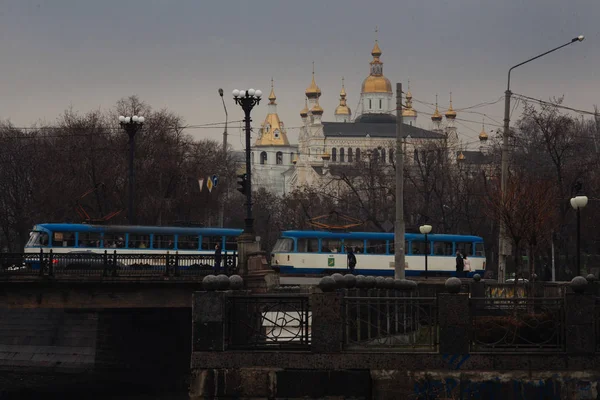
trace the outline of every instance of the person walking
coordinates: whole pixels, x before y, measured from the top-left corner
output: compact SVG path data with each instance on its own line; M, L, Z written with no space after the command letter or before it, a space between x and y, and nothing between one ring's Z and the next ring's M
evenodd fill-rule
M348 247L347 254L348 263L348 267L350 271L351 274L354 274L354 271L357 261L352 247Z
M215 259L214 267L215 269L215 274L219 273L220 271L222 256L221 248L219 244L217 243L215 247L215 255L214 253Z
M463 260L464 268L463 268L465 273L467 273L464 275L468 275L469 272L471 272L471 266L470 259L468 259L468 257L465 253Z
M463 276L464 265L464 261L460 251L457 251L456 254L456 275L458 278L462 278Z

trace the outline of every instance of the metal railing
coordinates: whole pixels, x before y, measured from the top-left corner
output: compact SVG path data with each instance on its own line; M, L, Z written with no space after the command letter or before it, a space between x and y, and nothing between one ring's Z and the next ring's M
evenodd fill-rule
M559 352L565 349L565 329L564 298L503 298L470 298L471 314L471 352L500 351L544 351Z
M437 302L436 297L344 297L343 309L345 321L344 326L344 350L395 350L404 351L408 350L430 352L436 351L438 343Z
M311 340L311 314L309 310L309 296L296 294L286 295L282 294L272 295L266 295L239 296L235 295L227 298L227 307L228 323L226 324L227 336L226 344L228 349L292 350L310 350Z
M237 265L237 254L222 254L220 268L215 269L215 256L203 254L180 254L176 252L168 252L164 254L123 254L116 251L100 253L55 253L51 251L36 253L0 253L0 276L38 276L61 277L153 277L160 276L201 277L215 272L224 273L228 275L235 273Z

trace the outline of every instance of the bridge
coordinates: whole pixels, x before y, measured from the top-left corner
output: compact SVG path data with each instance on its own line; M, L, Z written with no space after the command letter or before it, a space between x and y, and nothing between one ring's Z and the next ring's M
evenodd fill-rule
M321 279L319 287L306 291L254 294L210 283L203 292L194 294L191 399L221 398L418 399L597 399L600 370L599 284L579 276L569 284L552 285L536 284L525 286L489 284L483 281L463 282L453 277L440 287L408 281L347 275Z

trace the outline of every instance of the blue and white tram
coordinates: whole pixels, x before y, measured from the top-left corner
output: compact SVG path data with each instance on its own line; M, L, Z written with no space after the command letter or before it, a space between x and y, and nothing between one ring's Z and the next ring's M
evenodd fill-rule
M117 252L117 254L164 254L168 252L176 252L180 254L207 255L214 254L216 243L220 244L223 254L235 254L237 250L237 237L242 233L242 229L206 228L182 227L107 225L97 225L58 223L45 223L35 225L30 233L30 238L24 249L25 253L51 252L58 254L92 252L92 253Z
M382 276L394 276L394 233L354 232L339 233L322 231L284 231L272 250L272 265L279 268L281 274L318 275L347 271L347 249L351 246L355 251L357 262L355 274ZM476 236L465 235L431 234L427 235L428 247L425 242L425 235L421 234L405 233L405 252L406 276L423 276L425 271L425 252L428 251L428 276L456 276L455 261L456 251L466 254L471 261L471 270L466 276L471 276L476 273L483 274L486 263L483 238Z

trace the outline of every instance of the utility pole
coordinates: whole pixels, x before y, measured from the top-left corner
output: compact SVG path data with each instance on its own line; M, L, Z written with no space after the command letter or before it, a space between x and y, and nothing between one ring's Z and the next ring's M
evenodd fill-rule
M403 129L402 106L402 84L397 82L396 89L396 109L397 113L396 128L396 169L395 173L396 183L396 207L395 230L395 261L394 265L395 269L395 279L405 279L405 251L404 247L405 225L404 219L403 194L404 167L403 152Z
M226 164L227 158L227 140L228 132L227 134L228 114L227 109L224 101L223 94L223 89L220 87L218 91L222 101L226 117L224 130L223 135L223 160ZM224 207L225 201L227 197L229 185L225 185L225 191L223 197L219 201L219 227L224 227Z

